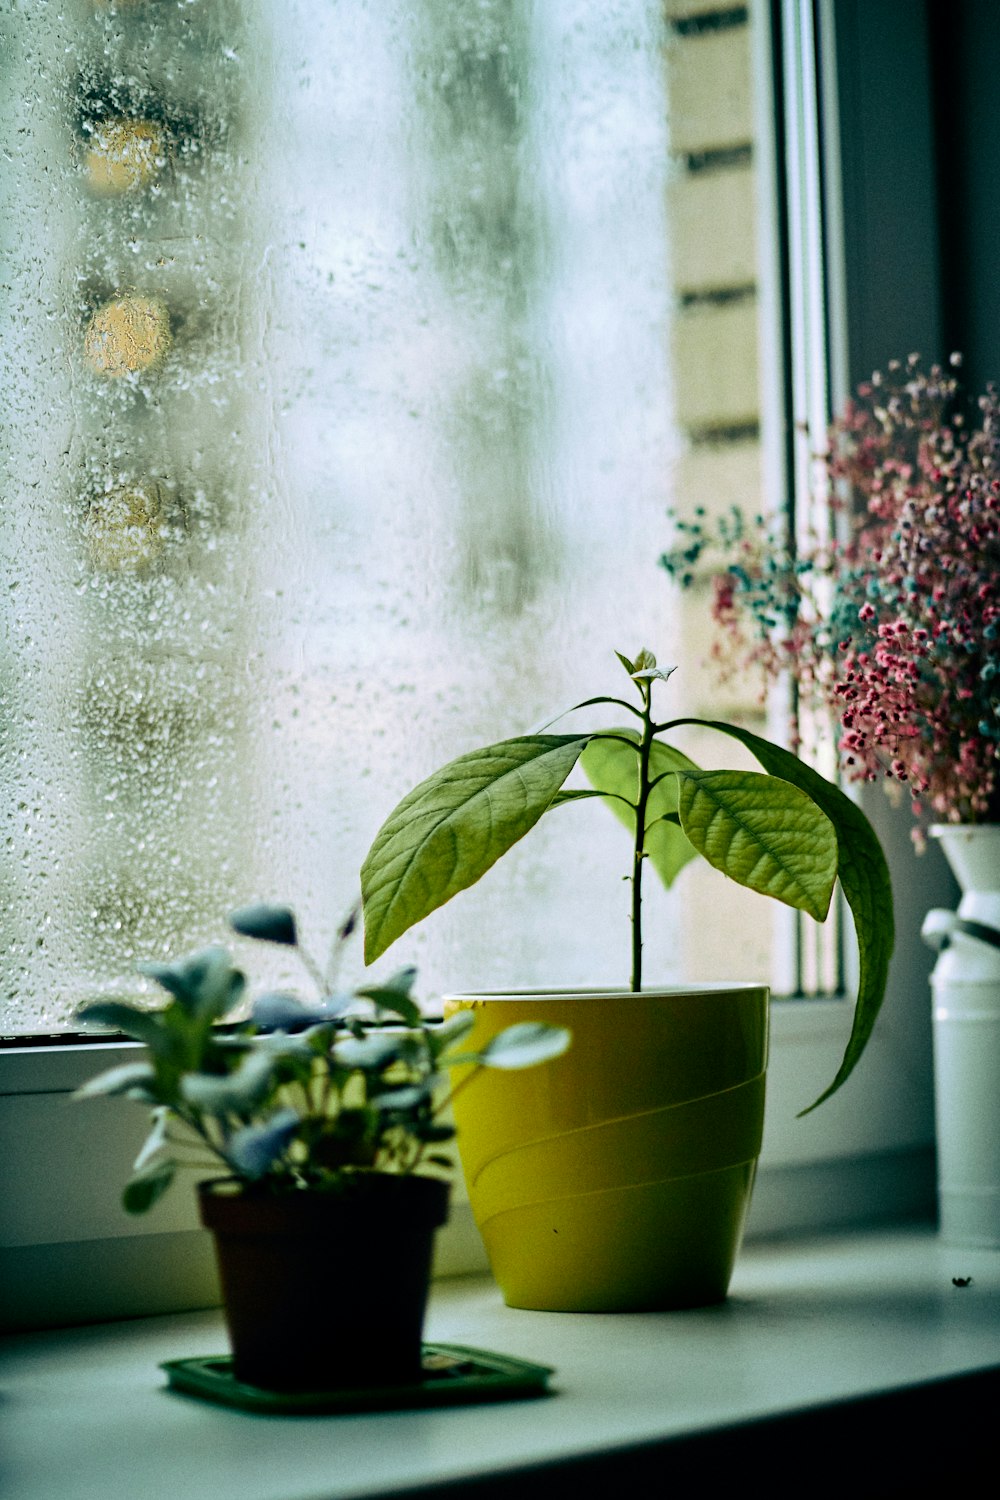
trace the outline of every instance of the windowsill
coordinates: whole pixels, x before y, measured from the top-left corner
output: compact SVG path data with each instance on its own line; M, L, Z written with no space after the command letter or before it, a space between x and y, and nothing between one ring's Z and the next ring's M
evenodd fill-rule
M4 1205L0 1242L0 1331L16 1331L214 1306L218 1293L210 1245L198 1224L193 1193L175 1190L149 1215L134 1219L121 1211L120 1190L148 1130L146 1112L115 1100L69 1101L73 1090L104 1067L135 1056L135 1045L96 1041L88 1044L0 1050L0 1132L9 1147L0 1157L0 1198ZM925 1068L899 1038L921 1029L894 1024L890 1007L854 1077L820 1109L800 1119L797 1112L818 1096L834 1072L850 1028L851 1008L843 1001L776 1002L771 1008L771 1051L764 1144L747 1233L749 1239L914 1221L932 1216L934 1204L933 1119ZM455 1183L450 1223L438 1239L438 1270L445 1274L480 1272L486 1264L459 1175Z
M435 1492L438 1486L458 1483L448 1494L559 1493L557 1465L566 1481L596 1478L608 1465L621 1482L653 1480L656 1493L689 1472L701 1478L752 1455L772 1459L768 1493L826 1493L848 1484L860 1493L897 1493L858 1482L862 1475L927 1476L928 1466L946 1459L952 1478L992 1437L992 1423L979 1422L979 1402L995 1406L1000 1377L1000 1253L944 1248L930 1229L907 1229L752 1245L741 1255L727 1304L683 1313L634 1315L553 1315L507 1310L490 1280L476 1277L441 1282L434 1288L427 1337L501 1351L556 1367L553 1397L533 1401L414 1413L280 1420L211 1407L164 1391L158 1362L226 1347L219 1313L188 1314L11 1337L1 1342L8 1492L45 1500L142 1495L145 1499L290 1500ZM866 1452L862 1440L872 1428L881 1441ZM952 1277L972 1277L967 1287L955 1287Z

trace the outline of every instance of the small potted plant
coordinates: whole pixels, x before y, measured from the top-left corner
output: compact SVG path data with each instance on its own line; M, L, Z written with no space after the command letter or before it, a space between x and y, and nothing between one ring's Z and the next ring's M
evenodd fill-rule
M649 864L667 886L697 854L737 882L824 920L838 878L855 920L860 964L854 1025L839 1072L816 1104L843 1084L862 1054L883 998L893 935L892 890L881 847L867 819L847 796L787 750L732 724L683 718L662 720L653 711L654 690L670 676L643 650L633 661L619 654L637 699L600 696L578 705L606 704L630 716L632 725L574 734L533 734L503 741L454 759L406 795L380 829L361 869L366 960L375 960L407 929L477 880L549 810L580 799L601 798L632 833L631 982L628 992L517 994L464 998L477 1014L477 1046L510 1020L528 1017L573 1027L574 1052L549 1069L542 1088L520 1079L505 1099L487 1088L457 1112L469 1195L498 1280L513 1305L585 1310L690 1305L724 1297L745 1219L762 1132L767 989L759 983L684 990L646 990L642 978L642 881ZM711 729L746 746L764 770L701 770L665 737L689 724ZM564 783L578 765L591 786L566 790Z
M406 968L385 983L344 991L334 985L337 957L354 924L353 915L341 928L325 975L300 945L294 915L286 907L258 906L235 912L229 921L239 934L295 948L316 982L317 998L309 1003L283 991L257 995L247 1019L222 1025L243 1000L247 982L224 948L212 947L174 963L141 966L170 996L165 1006L154 1010L122 1001L100 1001L81 1007L81 1019L120 1031L146 1047L145 1058L106 1071L84 1086L82 1096L120 1095L152 1107L152 1129L123 1193L124 1207L133 1214L148 1211L184 1167L214 1173L197 1187L202 1221L214 1233L236 1381L271 1391L320 1391L413 1383L421 1373L421 1336L435 1229L446 1220L451 1159L442 1153L456 1132L444 1116L450 1097L441 1088L448 1064L462 1064L470 1071L520 1069L555 1056L568 1045L568 1034L544 1025L509 1029L475 1052L463 1046L473 1019L461 1014L440 1025L425 1021L412 995L415 971Z

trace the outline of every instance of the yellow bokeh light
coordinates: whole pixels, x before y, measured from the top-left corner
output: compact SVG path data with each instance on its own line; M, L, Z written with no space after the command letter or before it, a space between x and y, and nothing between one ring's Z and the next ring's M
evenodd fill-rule
M156 367L165 357L172 343L169 314L166 305L158 298L130 292L120 294L105 303L93 314L85 334L84 353L94 371L115 378Z
M147 187L157 176L167 161L167 139L162 127L148 120L119 118L105 121L95 125L84 152L83 161L86 181L91 190L102 196L116 196Z
M149 480L116 485L91 499L83 524L84 538L89 558L94 567L108 571L141 572L161 557L165 543L165 525L162 495L158 484Z

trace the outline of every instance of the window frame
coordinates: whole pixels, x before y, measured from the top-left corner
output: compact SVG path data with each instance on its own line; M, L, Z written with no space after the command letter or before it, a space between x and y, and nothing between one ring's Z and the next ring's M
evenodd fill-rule
M855 0L752 0L759 78L773 80L773 95L759 100L759 140L774 143L776 103L781 105L787 139L791 103L801 129L761 212L773 224L777 205L809 205L806 239L799 246L770 229L760 305L764 431L775 435L764 452L773 494L782 492L808 434L779 413L806 411L812 432L875 360L899 351L896 327L873 327L878 282L893 272L877 245L884 206L870 185L877 172L912 234L936 244L933 155L926 131L908 137L905 170L899 168L900 133L931 100L931 72L926 23L918 46L914 16L926 9ZM69 1105L69 1094L101 1065L134 1053L135 1043L55 1039L42 1045L0 1047L0 1103L12 1124L20 1109L50 1116L42 1142L19 1135L6 1146L3 1179L11 1216L23 1231L0 1241L0 1282L9 1288L0 1326L38 1326L203 1305L216 1297L204 1236L197 1227L193 1194L178 1192L166 1219L127 1220L116 1205L122 1179L111 1164L144 1135L145 1114ZM929 1216L933 1202L933 1120L927 978L931 964L917 938L923 909L952 895L942 862L902 888L897 877L898 946L883 1015L861 1067L839 1094L802 1120L795 1117L832 1078L850 1028L852 1007L844 999L773 1001L765 1142L748 1232L760 1236L851 1223ZM443 1236L439 1270L482 1270L486 1264L461 1191L451 1227ZM910 870L909 825L878 798L864 799L898 877ZM935 337L940 310L935 260L911 301L925 310L929 341ZM42 1224L70 1173L73 1197L57 1244ZM777 315L796 276L808 291L786 336ZM33 1204L40 1206L38 1235L22 1228ZM907 68L899 68L901 33L905 33ZM64 1284L53 1296L52 1274Z

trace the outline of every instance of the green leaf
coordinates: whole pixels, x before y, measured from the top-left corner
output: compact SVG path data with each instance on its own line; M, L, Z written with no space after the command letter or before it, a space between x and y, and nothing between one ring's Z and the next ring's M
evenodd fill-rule
M149 1165L136 1173L126 1185L122 1197L123 1206L128 1213L135 1215L147 1212L167 1190L173 1181L176 1171L176 1165L171 1160Z
M268 1051L261 1049L248 1054L231 1074L223 1075L196 1073L185 1075L181 1081L181 1093L183 1098L197 1109L216 1116L230 1114L247 1115L260 1105L271 1087L274 1077L276 1060Z
M212 1021L223 1017L239 1000L245 986L245 976L232 965L229 954L223 947L211 946L173 964L147 963L138 965L139 972L152 978L173 995L186 1013L193 1018Z
M575 703L562 710L532 730L532 735L539 735L561 719L572 713L591 706L600 705L613 705L624 709L635 717L642 719L642 711L633 704L618 697L605 695L599 695Z
M385 1035L371 1033L359 1038L347 1037L337 1042L332 1051L333 1059L338 1066L351 1071L355 1070L377 1073L381 1072L400 1059L402 1052L402 1038L390 1032Z
M408 1027L419 1026L422 1018L419 1007L412 999L410 994L416 979L417 969L413 966L405 966L383 984L358 987L356 992L358 996L372 1000L378 1008L400 1016Z
M75 1091L73 1098L83 1099L92 1097L130 1095L134 1089L136 1097L146 1102L153 1097L151 1088L155 1081L155 1072L148 1064L138 1062L120 1065L97 1075Z
M650 780L663 776L652 788L647 803L645 848L650 861L668 890L682 868L696 856L696 850L676 823L661 821L678 811L678 785L676 776L668 773L699 769L683 752L655 740L650 749ZM581 768L599 793L607 796L606 804L634 837L635 812L639 783L638 736L631 728L613 731L622 739L606 739L599 735L593 737L580 758ZM636 750L620 740L626 739L635 744Z
M87 1024L99 1025L124 1034L134 1040L144 1043L155 1053L172 1047L172 1042L163 1029L160 1012L143 1009L121 1001L97 1001L80 1006L76 1013L78 1019Z
M598 790L576 789L564 790L557 793L551 805L555 807L578 801L606 797L606 793Z
M833 822L838 845L838 874L845 897L853 915L859 950L859 982L853 1025L842 1061L833 1082L802 1114L814 1109L842 1085L860 1059L870 1036L884 996L894 938L893 900L890 874L880 842L865 814L845 793L786 750L750 732L722 722L691 720L684 722L714 729L742 742L768 772L802 788Z
M635 671L631 674L634 681L650 681L657 680L668 681L673 672L677 670L677 666L673 665L663 669L656 667L650 667Z
M294 1034L278 1031L261 1034L245 1039L249 1044L249 1050L266 1054L278 1069L281 1064L311 1064L315 1057L326 1050L333 1032L334 1027L324 1024ZM219 1038L216 1045L224 1051L231 1047L231 1038ZM292 1073L297 1077L301 1069L293 1066ZM305 1067L307 1077L311 1068Z
M297 935L294 914L287 906L257 904L244 907L230 913L228 920L233 930L242 935L261 940L289 946L297 946Z
M465 1038L475 1025L475 1016L471 1009L458 1010L439 1025L426 1027L426 1036L432 1057L436 1059L447 1056L448 1051Z
M365 934L365 959L368 964L380 956L400 935L460 892L477 882L504 853L533 827L552 802L588 742L589 736L536 735L511 739L465 754L430 776L403 799L382 826L364 862L361 873Z
M254 1025L264 1031L288 1033L300 1032L312 1025L319 1024L325 1018L322 1005L305 1005L297 996L284 992L272 991L257 996L253 1003L251 1014Z
M381 1114L396 1115L405 1115L425 1105L431 1096L434 1089L442 1080L439 1075L433 1075L418 1083L401 1085L386 1089L369 1099L370 1106Z
M152 1112L153 1126L133 1164L133 1172L140 1173L167 1144L167 1129L171 1112L163 1105Z
M746 887L805 911L821 922L827 914L837 873L837 839L831 822L806 793L785 780L754 772L727 770L680 773L679 810L683 829L696 849L716 868Z
M571 1035L568 1029L539 1022L525 1022L512 1025L495 1035L478 1055L480 1063L489 1067L512 1070L538 1065L563 1054L570 1047Z
M302 1122L295 1109L285 1108L278 1111L266 1122L249 1124L234 1133L227 1144L226 1153L228 1160L240 1175L252 1181L259 1180L285 1151L297 1133Z

